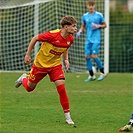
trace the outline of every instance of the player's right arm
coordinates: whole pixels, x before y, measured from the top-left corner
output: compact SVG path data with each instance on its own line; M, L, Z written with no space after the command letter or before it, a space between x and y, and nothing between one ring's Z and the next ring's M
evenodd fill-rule
M83 32L85 29L85 25L86 24L82 23L81 27L77 33L76 35L77 39L80 35L82 31Z
M31 52L35 45L38 40L38 36L34 36L31 40L26 53L24 60L25 64L30 64L31 60L31 57L30 56Z
M84 31L85 29L85 25L86 24L82 23L81 28L79 30L80 33Z
M80 35L82 31L83 32L85 29L86 25L85 24L85 20L83 15L82 18L82 24L79 30L76 35L77 39Z
M46 42L52 40L52 37L50 32L48 31L49 32L45 32L36 36L34 36L31 40L29 45L25 56L24 61L26 64L30 64L31 60L30 53L31 55L31 52L35 45L37 41Z

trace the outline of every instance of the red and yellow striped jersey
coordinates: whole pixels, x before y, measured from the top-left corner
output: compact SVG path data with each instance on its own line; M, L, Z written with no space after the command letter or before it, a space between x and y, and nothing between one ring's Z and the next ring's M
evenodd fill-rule
M42 68L48 68L56 66L61 64L61 55L70 47L74 40L74 38L71 34L66 38L65 39L61 36L60 31L62 30L56 29L58 30L49 31L38 35L38 40L43 42L42 43L42 44L40 49L36 56L35 61L34 59L34 63L37 67Z

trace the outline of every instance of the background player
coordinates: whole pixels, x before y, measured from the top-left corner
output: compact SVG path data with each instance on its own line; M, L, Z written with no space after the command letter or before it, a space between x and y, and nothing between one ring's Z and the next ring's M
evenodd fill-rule
M98 56L98 55L100 48L100 43L101 39L100 34L100 29L102 28L106 28L106 23L103 16L100 12L95 11L95 1L93 0L88 0L87 2L87 6L88 12L83 15L82 18L82 23L81 27L78 32L77 31L76 37L79 37L81 32L83 32L86 28L86 33L85 50L85 56L86 60L87 68L90 74L88 78L84 81L86 82L95 80L96 78L93 72L92 67L92 62L91 58L93 58L97 65L101 73L100 78L99 76L98 80L103 80L105 78L106 74L104 72L104 68L100 59Z
M33 37L28 47L24 60L25 63L28 64L31 62L31 58L30 55L33 48L37 41L41 41L43 42L41 47L35 58L34 63L32 66L31 70L28 77L26 76L28 75L24 74L15 82L15 87L17 88L22 84L27 91L30 92L34 90L38 82L41 80L48 74L50 78L51 82L54 82L60 97L60 102L64 111L65 116L66 120L66 123L70 124L74 124L70 116L70 112L69 101L68 97L66 93L65 84L65 78L64 73L62 69L61 60L63 54L64 58L64 62L67 70L69 67L68 52L68 48L70 47L74 40L72 34L76 33L77 29L77 20L72 16L66 16L61 19L60 23L62 27L62 28L60 31L59 29L51 31L46 32Z
M119 132L123 132L123 131L127 132L131 131L131 129L133 126L133 113L129 121L129 123L125 126L120 128L119 131Z

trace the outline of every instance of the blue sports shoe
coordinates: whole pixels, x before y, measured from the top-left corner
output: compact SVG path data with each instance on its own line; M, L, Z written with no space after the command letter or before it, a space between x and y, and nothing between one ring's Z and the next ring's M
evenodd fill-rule
M89 76L85 81L86 82L94 81L96 78L94 74L93 76Z
M104 74L102 72L97 80L100 81L104 79L107 75L108 74Z

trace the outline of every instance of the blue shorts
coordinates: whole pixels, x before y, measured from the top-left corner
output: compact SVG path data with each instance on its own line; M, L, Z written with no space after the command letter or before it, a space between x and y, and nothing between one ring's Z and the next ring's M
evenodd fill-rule
M85 47L85 55L87 55L98 54L100 50L100 43L91 43L87 41L86 40Z

